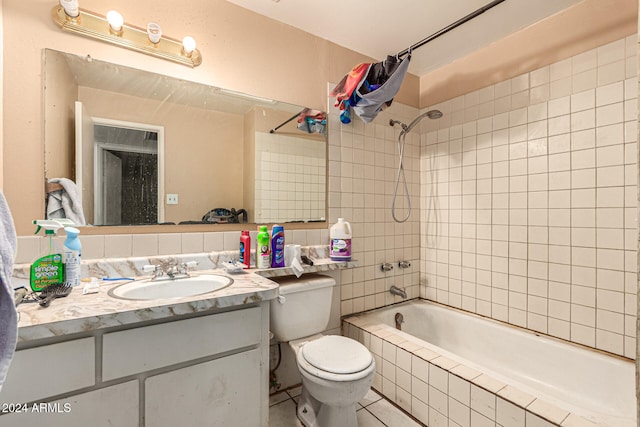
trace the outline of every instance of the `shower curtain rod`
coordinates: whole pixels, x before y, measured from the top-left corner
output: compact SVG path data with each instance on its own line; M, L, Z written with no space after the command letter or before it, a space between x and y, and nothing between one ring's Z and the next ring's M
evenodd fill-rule
M301 114L304 109L300 111L302 112L297 113L279 125L273 128L268 132L272 134L275 132L280 128L291 121L297 118Z
M461 25L505 1L506 0L495 0L490 3L480 8L442 29L422 40L418 42L406 49L398 53L396 56L400 58L406 55L412 51L437 38L452 30Z

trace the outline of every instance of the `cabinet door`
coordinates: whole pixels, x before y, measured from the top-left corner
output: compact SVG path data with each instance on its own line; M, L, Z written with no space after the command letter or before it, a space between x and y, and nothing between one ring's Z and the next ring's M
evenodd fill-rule
M261 349L249 351L229 356L148 378L145 382L145 425L151 427L174 427L179 425L232 427L237 426L257 426L262 425L261 419L268 414L261 414L261 384L267 378L261 378L260 360Z

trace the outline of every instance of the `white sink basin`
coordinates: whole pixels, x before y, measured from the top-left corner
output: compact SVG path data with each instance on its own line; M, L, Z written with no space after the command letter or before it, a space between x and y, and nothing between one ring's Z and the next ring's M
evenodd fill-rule
M194 296L212 292L225 288L233 283L233 279L224 276L211 274L203 274L205 275L194 276L186 278L153 280L147 279L126 283L113 288L107 293L112 297L131 300L151 300L167 298L177 298Z

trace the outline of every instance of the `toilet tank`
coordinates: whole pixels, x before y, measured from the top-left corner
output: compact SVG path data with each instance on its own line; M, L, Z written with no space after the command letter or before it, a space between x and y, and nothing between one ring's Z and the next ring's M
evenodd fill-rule
M279 297L271 301L270 312L270 329L278 341L285 342L316 334L325 330L328 325L331 311L332 295L336 281L331 277L315 274L306 274L298 278L291 276L269 278L279 284Z

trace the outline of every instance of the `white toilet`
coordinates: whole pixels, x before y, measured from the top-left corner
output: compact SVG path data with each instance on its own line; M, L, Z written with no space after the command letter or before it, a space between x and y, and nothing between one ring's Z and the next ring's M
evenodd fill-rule
M271 302L270 327L277 341L289 343L296 355L297 365L302 378L302 393L298 402L297 416L306 427L357 427L356 403L363 398L370 388L375 374L375 362L369 350L360 343L350 338L335 335L325 336L319 334L327 328L330 315L333 289L336 281L331 277L314 274L305 274L300 279L290 276L270 279L280 283L279 297Z

